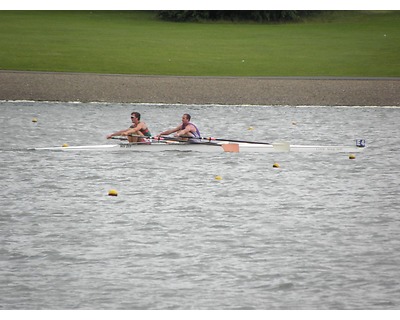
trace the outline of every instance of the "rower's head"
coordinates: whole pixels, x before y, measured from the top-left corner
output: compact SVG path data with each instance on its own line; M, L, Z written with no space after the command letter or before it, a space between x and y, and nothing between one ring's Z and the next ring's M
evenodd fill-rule
M188 113L184 114L183 114L182 118L182 122L185 123L186 123L190 122L191 118L190 114L186 114Z
M133 122L136 118L139 122L141 116L140 113L136 112L132 112L131 115L131 119Z

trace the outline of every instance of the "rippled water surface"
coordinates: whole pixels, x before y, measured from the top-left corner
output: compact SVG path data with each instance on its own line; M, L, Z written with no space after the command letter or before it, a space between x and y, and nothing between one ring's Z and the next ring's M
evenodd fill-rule
M400 108L378 108L223 106L46 103L40 102L0 102L0 109L0 185L0 309L400 309L400 207L399 202L400 142ZM116 143L105 139L106 134L129 126L131 111L139 111L154 134L179 124L182 114L188 112L204 136L261 141L285 140L297 144L325 144L352 145L357 138L366 139L368 148L351 161L348 154L250 154L178 152L135 153L128 150L112 151L57 152L28 150L33 147ZM110 188L118 190L118 197L107 196ZM272 168L277 161L281 168Z

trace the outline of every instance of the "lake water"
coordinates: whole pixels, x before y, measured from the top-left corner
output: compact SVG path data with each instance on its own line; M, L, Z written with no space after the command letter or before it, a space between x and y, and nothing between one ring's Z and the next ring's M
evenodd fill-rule
M358 309L400 309L400 124L400 108L380 107L298 107L103 104L27 102L4 102L0 103L0 196L0 309ZM356 139L366 139L367 149L351 161L348 154L302 154L294 153L258 154L175 152L137 153L126 151L57 152L28 150L33 147L116 143L104 137L111 132L129 127L131 111L139 111L154 135L165 129L177 126L183 113L190 113L204 136L269 142L283 140L298 144L314 144L353 145ZM118 197L107 196L110 189L118 190ZM276 161L281 168L272 168Z

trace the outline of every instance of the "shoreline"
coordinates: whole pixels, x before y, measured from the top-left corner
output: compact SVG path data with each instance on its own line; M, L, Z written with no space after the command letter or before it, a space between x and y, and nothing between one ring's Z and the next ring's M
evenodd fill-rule
M140 75L49 72L0 70L0 100L56 101L63 102L153 103L170 104L205 104L228 105L311 106L400 106L400 78L314 77L235 77Z

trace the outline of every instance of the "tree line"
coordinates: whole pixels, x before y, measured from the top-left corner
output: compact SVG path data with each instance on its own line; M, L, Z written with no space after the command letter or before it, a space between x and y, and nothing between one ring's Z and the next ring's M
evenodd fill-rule
M213 21L229 21L236 22L249 21L262 23L275 22L275 23L282 22L298 21L307 16L313 15L320 11L294 10L260 10L256 11L246 10L237 11L233 10L214 10L210 11L202 10L201 11L195 10L161 10L156 12L159 19L177 22L190 22Z

